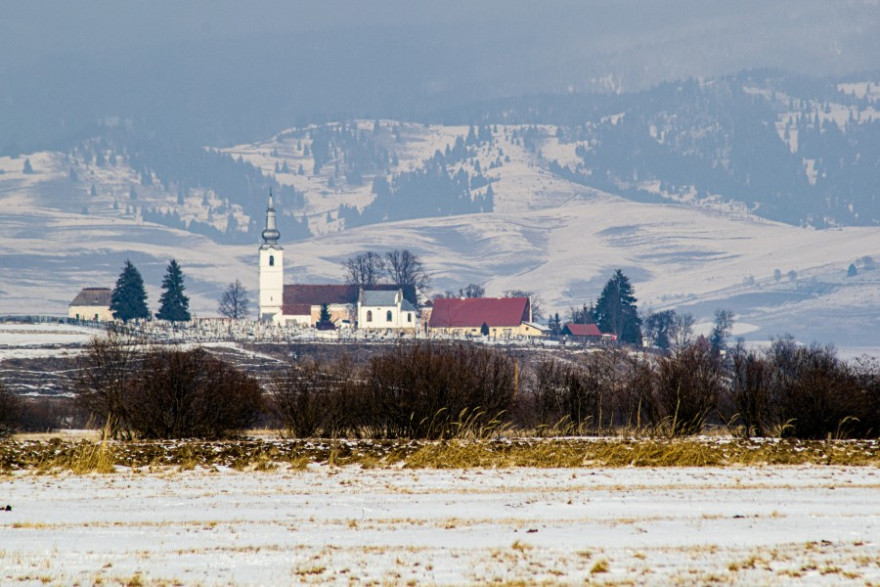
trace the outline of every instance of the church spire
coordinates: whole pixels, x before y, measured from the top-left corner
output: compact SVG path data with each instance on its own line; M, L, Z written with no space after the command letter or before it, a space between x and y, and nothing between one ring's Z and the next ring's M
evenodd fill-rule
M280 237L280 233L276 227L276 219L272 193L270 188L268 204L266 215L266 226L262 233L262 237L265 244L277 244Z

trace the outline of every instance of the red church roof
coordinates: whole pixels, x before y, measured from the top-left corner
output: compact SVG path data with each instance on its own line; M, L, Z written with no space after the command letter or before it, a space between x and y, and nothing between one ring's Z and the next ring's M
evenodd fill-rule
M297 284L293 285L284 285L283 302L284 306L302 304L312 305L353 304L357 304L358 287L350 285L316 285Z
M521 297L519 298L440 298L435 300L428 327L435 328L480 328L484 323L491 327L515 327L531 319L529 298Z
M359 292L359 287L355 285L317 284L292 284L284 286L283 295L283 303L284 307L299 304L317 305L357 304ZM417 301L416 289L412 286L403 286L403 295L406 300L415 305ZM393 291L398 289L396 285L388 284L376 284L368 288L372 290L378 290Z

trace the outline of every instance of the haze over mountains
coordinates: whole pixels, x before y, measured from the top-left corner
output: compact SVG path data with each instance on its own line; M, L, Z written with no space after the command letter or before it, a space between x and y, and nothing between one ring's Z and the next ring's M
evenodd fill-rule
M126 256L143 269L154 302L167 258L181 260L197 312L212 314L222 285L233 278L255 283L254 251L269 189L277 194L290 277L298 281L340 279L340 260L363 250L408 247L424 257L438 290L482 281L491 295L515 288L536 290L553 312L594 299L613 268L622 267L633 279L642 307L684 309L704 319L717 307L730 307L739 315L741 333L760 340L789 331L802 339L858 346L880 346L880 269L880 119L880 6L875 2L783 2L742 4L634 1L585 3L453 3L442 8L391 2L376 6L203 3L98 3L76 10L64 4L11 3L0 27L0 198L0 312L61 312L80 286L112 284Z

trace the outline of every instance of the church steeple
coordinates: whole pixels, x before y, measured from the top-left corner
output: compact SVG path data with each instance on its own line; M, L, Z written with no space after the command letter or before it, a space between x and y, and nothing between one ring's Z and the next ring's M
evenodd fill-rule
M272 193L270 188L268 205L266 213L266 227L262 232L262 236L264 243L273 245L277 243L280 237L280 233L276 227L276 219Z

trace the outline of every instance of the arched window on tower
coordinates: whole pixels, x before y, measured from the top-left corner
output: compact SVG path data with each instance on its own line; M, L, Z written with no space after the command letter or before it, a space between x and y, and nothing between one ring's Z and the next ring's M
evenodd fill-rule
M270 255L269 258L269 266L274 266L274 255Z
M387 322L391 322L392 320L392 311L390 310L388 310L386 314L386 320Z
M366 316L366 320L367 322L371 322L372 320L372 311L370 310L368 310Z

